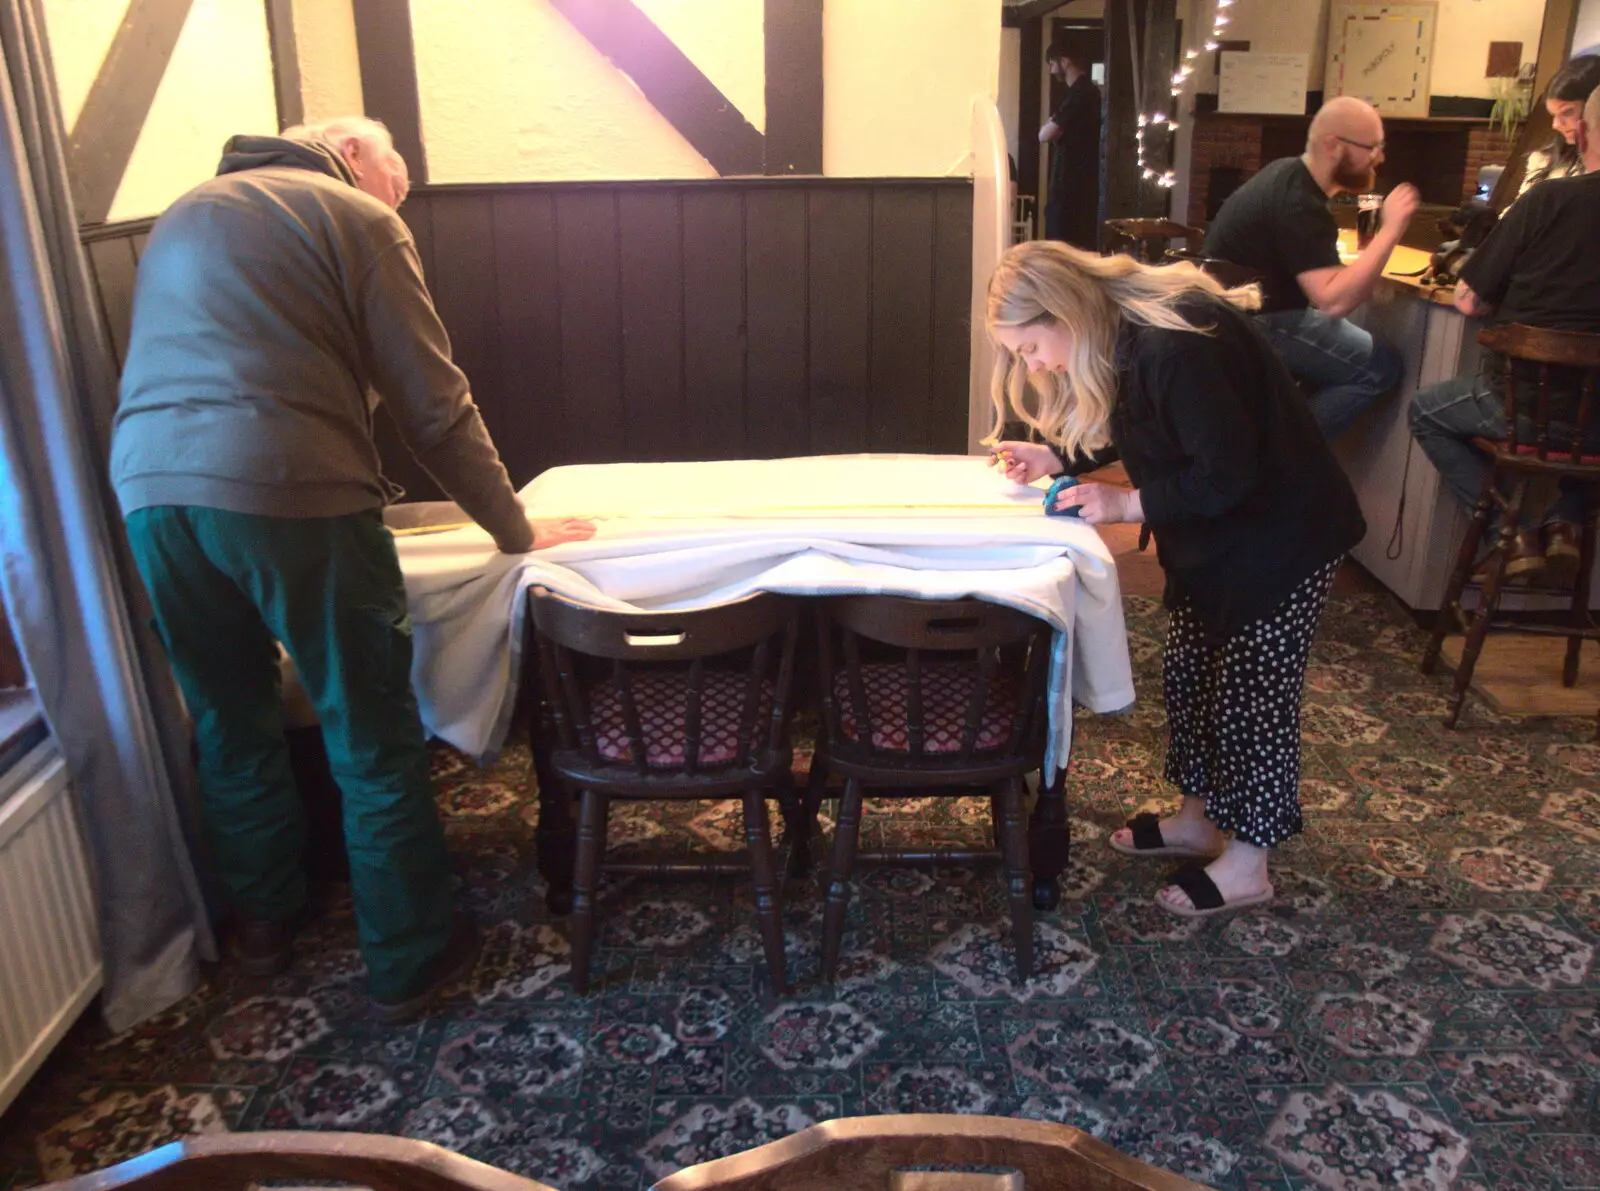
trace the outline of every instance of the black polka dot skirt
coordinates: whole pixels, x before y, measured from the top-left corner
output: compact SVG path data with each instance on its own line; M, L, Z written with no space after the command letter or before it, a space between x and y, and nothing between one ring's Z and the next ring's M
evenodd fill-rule
M1208 640L1188 600L1181 600L1173 607L1164 655L1164 688L1170 739L1165 774L1185 795L1204 799L1207 816L1217 827L1252 845L1269 848L1278 846L1303 828L1298 792L1300 773L1300 706L1309 651L1339 563L1337 558L1305 579L1272 613L1248 624L1221 645Z

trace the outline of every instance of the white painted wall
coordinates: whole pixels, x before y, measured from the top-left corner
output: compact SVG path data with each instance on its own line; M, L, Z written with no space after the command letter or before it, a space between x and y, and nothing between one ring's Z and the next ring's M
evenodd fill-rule
M1486 98L1492 95L1491 80L1485 77L1490 41L1521 41L1523 63L1532 63L1537 57L1545 7L1541 0L1440 0L1434 53L1431 93Z
M1000 2L991 0L826 0L824 11L824 173L834 176L936 176L971 173L969 129L973 96L997 97L1000 53Z
M657 113L636 87L573 29L546 0L411 0L423 129L432 180L439 182L707 177L715 174L710 165ZM1000 54L999 0L827 0L824 9L824 171L835 176L934 176L971 171L968 135L971 97L997 95ZM763 0L640 0L641 6L756 128L765 128Z
M351 0L294 0L293 19L305 120L315 121L364 112L364 107L355 24Z
M423 132L434 182L713 177L714 171L637 89L544 0L411 0ZM1000 2L992 0L827 0L824 10L824 169L828 174L858 176L935 176L970 173L970 111L974 95L996 100L1000 65ZM236 132L270 132L278 128L265 15L262 0L196 0L111 213L113 220L157 213L182 192L212 174L223 142ZM759 130L765 126L763 0L637 0L646 12ZM362 110L351 0L298 0L294 11L307 119ZM44 0L68 125L75 119L127 9L127 0Z
M1021 45L1021 31L1015 27L1001 30L1000 59L997 89L997 105L1006 137L1007 148L1013 160L1017 159L1019 146L1018 103L1020 93Z
M411 0L422 129L432 182L715 177L712 166L653 108L630 80L616 69L545 0ZM718 9L760 4L760 0L726 0Z
M1577 19L1573 43L1573 53L1600 53L1600 0L1582 0Z
M264 5L258 0L195 0L109 214L111 221L157 214L175 197L214 173L223 142L235 132L276 130L276 108ZM127 0L44 0L45 14L65 120L72 128L127 9Z
M729 99L756 129L765 130L764 0L634 0L637 5Z
M1525 63L1535 60L1544 12L1543 0L1438 0L1431 94L1487 98L1492 95L1490 80L1484 77L1490 41L1521 41ZM1327 49L1327 30L1330 0L1235 0L1227 38L1251 41L1251 51L1309 54L1307 89L1322 90ZM1212 70L1212 55L1204 55L1195 80L1198 90L1216 92L1218 78ZM1200 5L1201 17L1209 27L1211 4ZM1600 8L1600 0L1584 0L1592 7Z
M43 9L64 120L69 131L74 125L91 86L127 10L127 0L44 0Z

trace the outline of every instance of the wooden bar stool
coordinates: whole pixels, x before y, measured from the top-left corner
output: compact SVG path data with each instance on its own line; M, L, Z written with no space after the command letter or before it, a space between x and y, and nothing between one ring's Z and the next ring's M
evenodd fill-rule
M1137 218L1109 219L1104 222L1106 254L1125 252L1147 263L1154 263L1160 260L1174 239L1184 239L1191 252L1202 252L1205 233L1203 229L1178 223L1169 219Z
M1565 637L1567 644L1562 680L1568 688L1576 684L1582 641L1600 639L1600 626L1589 611L1590 577L1595 563L1597 528L1600 523L1600 453L1584 453L1597 414L1595 396L1600 370L1600 334L1545 330L1514 323L1481 330L1478 343L1504 358L1504 408L1510 433L1504 442L1477 438L1474 444L1491 457L1491 469L1465 535L1421 666L1424 673L1434 672L1445 636L1454 631L1465 632L1461 662L1457 668L1446 726L1455 728L1487 634L1491 631ZM1510 623L1497 618L1508 561L1531 484L1536 480L1581 484L1587 497L1578 568L1571 587L1570 615L1566 624ZM1480 584L1473 581L1473 570L1492 509L1501 510L1498 550ZM1529 370L1516 367L1520 363L1537 372L1531 442L1519 426L1517 388ZM1560 390L1578 392L1578 405L1573 421L1551 425L1551 393L1553 380ZM1477 607L1469 614L1463 609L1461 596L1470 585L1481 589Z
M1250 267L1218 258L1206 256L1202 253L1183 249L1168 249L1162 259L1162 264L1191 263L1220 282L1223 286L1230 289L1261 282L1264 278L1262 273Z

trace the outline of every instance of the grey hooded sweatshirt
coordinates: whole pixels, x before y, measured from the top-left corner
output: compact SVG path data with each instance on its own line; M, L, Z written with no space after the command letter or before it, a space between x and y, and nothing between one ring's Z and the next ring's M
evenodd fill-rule
M343 158L320 146L271 137L239 136L227 143L218 175L179 198L156 222L138 268L130 339L113 433L110 472L124 515L146 506L181 505L294 518L337 516L384 506L395 491L381 475L367 394L374 389L390 410L403 440L430 475L507 552L532 549L532 531L459 369L451 362L448 339L429 296L409 230L391 209L357 188Z

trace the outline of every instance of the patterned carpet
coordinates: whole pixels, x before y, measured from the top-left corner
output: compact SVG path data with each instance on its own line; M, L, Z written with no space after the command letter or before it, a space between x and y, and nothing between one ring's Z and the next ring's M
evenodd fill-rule
M1384 597L1335 598L1309 675L1304 795L1311 830L1283 852L1277 906L1206 924L1182 923L1150 905L1162 867L1113 855L1104 837L1129 814L1173 800L1158 778L1163 741L1158 668L1164 617L1154 600L1130 596L1130 628L1144 703L1129 717L1083 717L1070 785L1075 850L1060 909L1037 923L1042 974L1021 988L1011 981L999 876L991 871L869 869L851 909L845 976L834 990L815 981L820 906L814 886L793 887L785 909L798 996L766 1005L748 891L737 882L620 880L607 889L595 995L576 998L565 983L565 928L546 914L532 868L525 749L487 773L442 750L436 764L465 899L489 936L484 961L428 1022L392 1031L366 1021L349 913L337 907L309 930L290 975L254 983L226 964L174 1011L116 1038L83 1023L0 1125L0 1189L119 1161L186 1131L275 1128L354 1129L423 1137L564 1188L638 1188L682 1165L746 1148L831 1116L919 1110L1017 1114L1073 1123L1148 1161L1225 1188L1600 1189L1600 754L1589 721L1511 722L1476 707L1459 734L1441 728L1444 682L1416 674L1420 636ZM894 843L969 841L985 832L979 803L924 800L869 813L869 834ZM613 836L646 847L674 835L733 850L739 823L732 804L632 812Z

